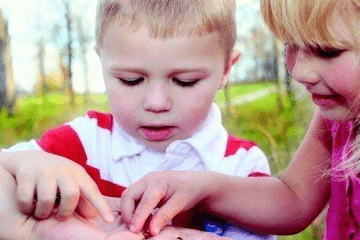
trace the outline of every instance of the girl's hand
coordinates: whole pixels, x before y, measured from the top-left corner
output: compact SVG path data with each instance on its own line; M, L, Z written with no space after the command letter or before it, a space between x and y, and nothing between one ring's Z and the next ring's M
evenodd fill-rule
M183 171L165 171L161 172L153 172L148 174L125 190L121 197L121 205L120 209L124 221L130 225L130 231L136 233L140 232L149 216L156 207L160 207L151 218L149 224L149 230L152 235L158 235L161 229L165 227L169 221L173 219L178 214L192 208L207 197L211 190L211 184L211 172Z
M24 151L13 153L2 153L1 164L8 171L16 178L17 184L17 200L19 209L25 214L29 214L33 213L34 217L41 219L48 218L52 213L56 212L57 219L65 219L72 215L77 206L79 214L89 218L96 218L99 212L104 220L108 222L113 221L113 217L107 203L94 182L84 169L78 164L68 159L41 151Z

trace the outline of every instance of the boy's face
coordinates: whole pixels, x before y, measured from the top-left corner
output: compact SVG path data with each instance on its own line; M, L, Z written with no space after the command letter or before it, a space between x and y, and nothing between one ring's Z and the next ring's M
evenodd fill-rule
M187 138L197 131L206 118L208 114L216 92L225 85L231 67L237 60L240 54L233 54L229 64L225 69L224 60L225 52L221 47L219 34L215 33L202 36L196 36L180 38L155 39L150 37L146 27L133 31L129 31L118 27L113 23L104 33L103 44L96 48L101 60L103 73L107 92L114 117L117 123L132 136L144 143L147 147L159 151L164 151L174 141Z

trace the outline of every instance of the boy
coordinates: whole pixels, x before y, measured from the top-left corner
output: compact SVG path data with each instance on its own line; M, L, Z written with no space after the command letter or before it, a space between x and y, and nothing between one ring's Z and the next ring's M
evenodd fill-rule
M89 112L87 117L80 117L69 123L45 133L40 140L17 144L0 155L0 164L16 178L18 184L17 191L18 204L21 211L28 214L33 212L36 218L46 218L52 213L58 191L60 201L56 215L58 219L65 219L71 215L77 206L94 206L100 213L104 220L111 222L113 217L102 195L120 198L124 189L137 181L149 173L170 170L214 171L239 176L249 176L269 173L268 163L262 151L253 144L228 135L222 125L220 111L213 103L214 96L226 83L233 65L238 61L240 53L233 49L236 36L234 15L235 1L231 0L201 1L179 0L175 1L160 0L102 0L99 4L96 29L97 44L95 49L100 58L107 92L112 110L112 114ZM36 206L32 205L36 194ZM84 216L87 210L79 210ZM226 234L226 229L218 229Z

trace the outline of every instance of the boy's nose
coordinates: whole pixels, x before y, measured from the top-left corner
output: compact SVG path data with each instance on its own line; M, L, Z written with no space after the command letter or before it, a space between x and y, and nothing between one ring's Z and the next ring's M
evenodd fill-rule
M289 71L292 76L296 81L305 85L314 85L320 81L320 78L317 67L317 61L316 57L312 56L304 51L305 50L299 50L299 52L294 59L292 69Z
M144 99L143 106L146 111L159 112L163 112L168 111L171 109L172 105L171 97L170 96L168 86L164 83L155 83L150 86L147 90L147 92Z

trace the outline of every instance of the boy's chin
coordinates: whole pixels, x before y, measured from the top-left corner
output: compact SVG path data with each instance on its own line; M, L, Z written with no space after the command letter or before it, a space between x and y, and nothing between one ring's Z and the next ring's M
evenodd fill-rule
M157 152L161 152L165 153L167 148L170 144L172 142L166 141L145 141L147 142L143 142L147 148L151 149L152 150Z

